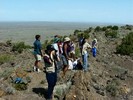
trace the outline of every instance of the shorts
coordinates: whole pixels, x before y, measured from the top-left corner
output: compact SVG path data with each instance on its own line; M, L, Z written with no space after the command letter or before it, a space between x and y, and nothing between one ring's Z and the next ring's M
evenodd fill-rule
M42 59L41 55L37 54L35 56L36 61L41 61Z
M68 65L68 61L64 55L61 56L61 57L63 65Z

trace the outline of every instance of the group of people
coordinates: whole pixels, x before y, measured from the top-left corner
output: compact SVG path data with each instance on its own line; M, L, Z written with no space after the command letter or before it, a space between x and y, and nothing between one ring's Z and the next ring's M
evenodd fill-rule
M91 46L88 42L88 39L83 36L83 35L82 33L78 41L79 42L79 46L82 57L83 67L84 71L87 71L89 67L88 58L89 54L88 56L88 49L91 49L91 51L93 55L93 57L96 57L97 51L97 40L95 35L94 38L92 42L92 44Z
M72 66L76 67L76 65L80 65L80 67L83 66L83 70L86 71L87 71L89 66L88 65L88 53L87 49L89 48L92 49L93 55L95 58L96 56L96 48L97 42L96 37L92 43L92 46L89 44L87 39L83 37L83 34L81 34L81 37L79 39L79 46L82 57L82 61L83 63L76 57L75 56L75 45L73 41L68 37L65 37L63 42L61 39L58 35L54 36L54 39L52 44L46 46L46 50L44 51L42 51L41 41L40 43L41 36L40 35L36 35L35 37L34 48L34 55L36 60L34 66L34 71L40 72L41 70L39 69L40 63L43 57L43 59L45 67L46 77L48 84L48 86L47 99L50 100L52 99L54 87L56 85L57 79L57 74L61 69L63 73L62 77L64 77L68 69L69 69L70 63L72 63Z

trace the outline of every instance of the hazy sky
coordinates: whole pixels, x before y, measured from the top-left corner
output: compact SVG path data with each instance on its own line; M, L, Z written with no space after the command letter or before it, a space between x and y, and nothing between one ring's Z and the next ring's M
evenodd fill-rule
M0 21L52 21L71 22L93 22L112 23L132 24L133 24L133 0L0 0Z

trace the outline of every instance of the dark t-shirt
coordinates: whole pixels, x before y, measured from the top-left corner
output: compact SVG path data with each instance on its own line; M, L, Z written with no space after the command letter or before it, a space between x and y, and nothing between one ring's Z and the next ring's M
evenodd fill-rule
M38 54L41 55L41 46L42 48L40 41L41 40L35 40L34 45L34 54Z

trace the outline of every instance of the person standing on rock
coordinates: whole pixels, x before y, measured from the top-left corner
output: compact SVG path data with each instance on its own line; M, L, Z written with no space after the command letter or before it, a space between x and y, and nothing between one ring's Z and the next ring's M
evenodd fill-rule
M89 41L85 38L84 37L83 42L82 55L83 67L84 71L87 71L89 66L88 59L88 53L87 49L91 49L92 48L88 42Z
M82 50L83 44L82 46L83 42L82 44L84 38L83 33L81 33L79 39L78 39L80 51L80 52L82 56Z
M96 37L96 35L92 42L92 51L93 57L96 57L97 51L97 42L98 44Z
M36 39L33 44L34 46L34 52L35 60L36 60L34 64L34 71L36 71L40 72L40 69L39 69L41 65L41 62L42 58L41 60L42 54L41 47L42 49L41 42L40 43L41 36L40 35L36 35L35 38Z
M59 40L60 42L60 36L59 35L55 35L53 41L53 43L51 44L55 49L57 52L56 53L59 58L60 58L61 55L60 50L63 48L59 46L63 44L60 44ZM57 71L59 73L62 67L62 63L61 60L57 62L56 61Z
M63 66L63 76L65 76L65 74L69 67L68 60L71 60L70 56L69 58L69 54L70 50L69 52L70 44L70 38L69 37L65 37L64 39L63 48L62 47L63 52L62 56Z
M56 61L60 61L60 60L56 53L57 52L53 47L52 45L48 45L47 48L47 50L45 50L45 54L43 58L44 60L46 75L46 77L48 84L47 98L48 100L52 100L53 96L53 91L57 81L57 68L55 60Z

